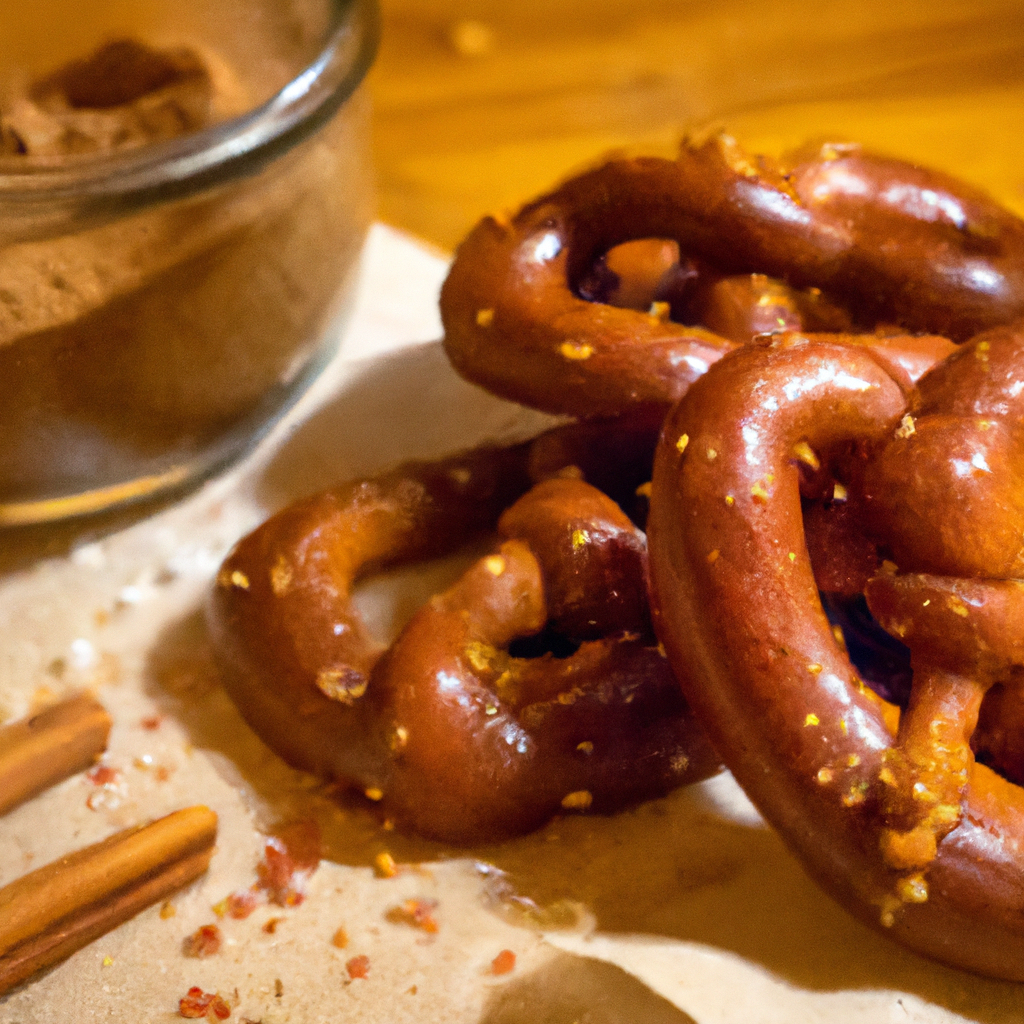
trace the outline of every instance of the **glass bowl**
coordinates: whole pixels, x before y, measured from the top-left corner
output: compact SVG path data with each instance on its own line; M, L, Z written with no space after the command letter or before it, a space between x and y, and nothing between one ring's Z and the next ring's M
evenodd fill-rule
M367 102L360 86L376 51L380 21L375 0L294 0L292 4L150 1L86 4L72 32L57 18L50 33L39 29L53 0L1 16L0 55L0 229L0 525L44 522L105 510L195 483L243 454L302 393L332 354L348 307L359 253L372 213Z

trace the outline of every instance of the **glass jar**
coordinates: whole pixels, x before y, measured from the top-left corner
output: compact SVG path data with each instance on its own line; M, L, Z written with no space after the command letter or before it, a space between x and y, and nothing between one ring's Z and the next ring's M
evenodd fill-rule
M367 102L359 87L376 51L379 23L375 0L234 0L154 0L76 5L74 20L57 0L41 0L0 16L0 59L6 66L0 97L0 525L50 521L107 509L187 486L243 454L301 394L332 354L349 304L358 257L372 213Z

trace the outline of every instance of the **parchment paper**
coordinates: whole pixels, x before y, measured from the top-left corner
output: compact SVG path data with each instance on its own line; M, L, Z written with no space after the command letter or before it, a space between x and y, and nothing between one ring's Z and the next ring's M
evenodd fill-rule
M378 225L370 235L357 305L339 354L311 392L249 460L181 502L145 518L6 536L0 552L0 719L11 719L78 687L92 687L116 720L105 762L121 774L108 789L76 776L0 819L0 884L116 830L192 803L207 803L220 815L219 839L209 874L173 899L174 916L153 908L0 1000L0 1024L175 1021L178 1001L193 984L223 994L232 1005L231 1021L513 1024L591 1022L784 1022L852 1024L971 1021L999 1024L1024 1020L1024 986L987 981L926 962L855 922L816 890L727 775L610 818L565 817L532 836L498 846L453 852L388 830L364 808L334 799L312 779L289 769L250 732L219 687L199 611L217 565L235 539L292 497L414 457L431 457L489 440L529 437L550 421L484 394L454 377L440 350L436 299L446 261L407 237ZM185 958L181 940L201 925L217 921L212 905L254 881L265 829L295 817L315 817L323 830L327 855L299 908L263 907L246 920L221 920L226 945L209 959ZM360 592L362 607L383 636L459 568L456 559L374 581ZM410 897L438 900L436 935L390 920L387 911ZM406 867L394 878L376 877L372 860L384 850ZM490 962L504 948L517 954L513 972L497 978ZM370 957L369 977L351 981L344 964L357 954ZM343 950L330 941L340 927L349 935Z

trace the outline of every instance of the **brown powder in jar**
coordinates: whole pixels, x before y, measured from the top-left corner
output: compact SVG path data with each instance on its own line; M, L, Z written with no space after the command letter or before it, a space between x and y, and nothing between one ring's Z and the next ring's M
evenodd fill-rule
M59 157L77 153L108 152L170 138L202 128L227 115L244 111L244 93L223 70L216 91L216 109L213 77L206 61L191 49L156 50L131 38L109 41L89 57L72 62L30 86L25 95L12 97L0 114L0 150L6 154Z
M362 103L350 103L325 127L260 173L200 194L55 237L24 237L0 245L0 497L0 501L25 500L128 480L197 458L226 433L263 419L315 356L339 304L369 219L369 193L359 132L365 113ZM249 108L249 93L222 60L198 45L161 51L127 39L114 41L31 84L0 111L0 170L28 160L44 165L156 143L203 128Z

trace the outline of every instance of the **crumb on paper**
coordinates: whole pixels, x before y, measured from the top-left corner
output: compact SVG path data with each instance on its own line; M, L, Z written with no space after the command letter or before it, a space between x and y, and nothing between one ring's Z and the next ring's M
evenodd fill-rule
M434 912L438 905L438 901L433 899L420 898L406 899L402 904L391 908L386 914L386 918L393 923L407 924L430 934L436 934L439 929Z
M214 924L208 924L201 927L182 941L182 953L187 957L200 959L212 956L220 951L224 939L218 926Z
M187 995L179 1000L179 1017L190 1019L225 1020L230 1016L231 1008L220 994L204 992L199 986L193 986L188 991Z
M319 829L315 822L304 820L290 823L278 830L278 834L269 836L265 842L263 859L257 867L258 887L265 891L270 902L279 906L290 907L303 903L309 878L319 866L321 839Z
M508 949L503 949L494 958L491 963L491 974L499 976L510 973L516 967L516 954L512 951Z
M350 979L367 979L369 976L370 964L369 957L364 954L353 957L346 962L346 970Z

